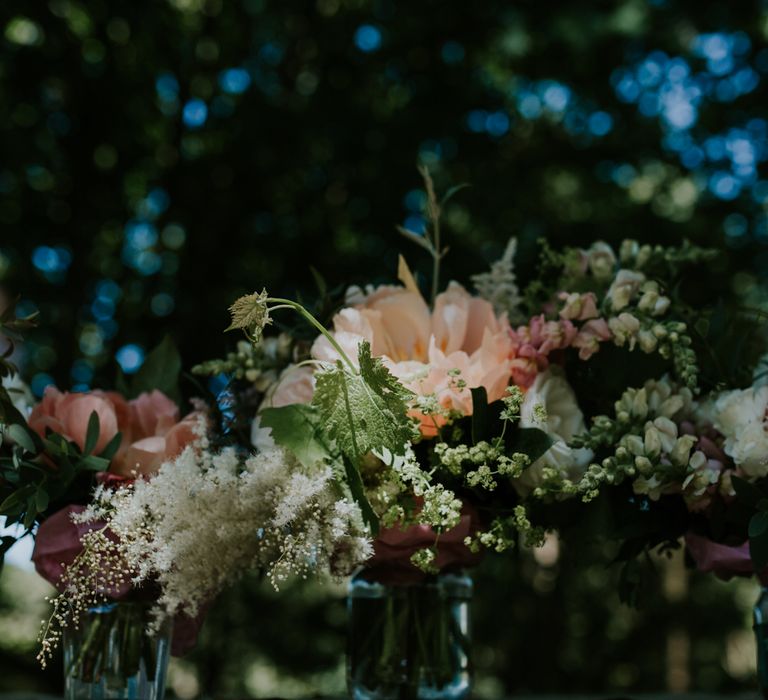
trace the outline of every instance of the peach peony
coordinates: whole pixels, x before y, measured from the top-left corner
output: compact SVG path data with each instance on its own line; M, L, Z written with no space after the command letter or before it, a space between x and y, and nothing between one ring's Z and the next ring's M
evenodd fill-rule
M62 435L84 449L90 415L95 411L99 417L100 431L94 453L102 451L117 433L121 433L121 444L110 465L110 472L125 477L137 474L150 475L158 470L163 461L176 456L195 439L194 428L199 417L195 412L180 421L178 406L161 392L155 390L128 401L119 393L96 390L84 393L61 392L54 387L48 387L41 402L33 410L29 418L29 426L44 438L47 428Z
M471 296L461 285L452 282L446 291L437 296L432 312L419 293L398 286L382 286L362 296L355 306L343 309L334 317L334 337L350 358L355 362L359 343L365 340L370 342L373 355L381 357L388 368L407 387L420 396L434 395L442 409L468 415L472 413L471 388L484 386L491 402L503 397L512 373L512 358L513 345L506 316L496 316L491 304L483 299ZM314 342L312 356L324 361L335 361L339 356L326 338L322 336ZM414 409L413 414L421 419L424 435L435 435L437 425L446 422L444 417L423 415Z

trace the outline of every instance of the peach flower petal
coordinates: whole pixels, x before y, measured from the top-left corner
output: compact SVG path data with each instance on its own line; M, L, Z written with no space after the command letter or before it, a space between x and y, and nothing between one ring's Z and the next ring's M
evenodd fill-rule
M371 343L372 355L380 357L391 372L406 386L419 395L436 395L440 406L469 416L472 411L471 388L485 386L490 402L502 398L513 372L516 343L505 315L497 317L488 301L470 295L461 285L451 282L445 292L437 296L432 314L421 295L402 287L388 286L366 291L355 290L355 306L343 309L334 317L334 338L355 363L359 343L365 340ZM322 336L313 343L312 356L321 361L331 362L338 360L338 353L328 340ZM422 435L435 435L436 426L446 423L442 416L422 416L413 409L410 413L420 419ZM550 329L550 343L559 342L563 327ZM572 325L565 331L576 333ZM544 329L539 327L536 331L541 336ZM303 400L312 400L308 394Z
M130 402L118 393L95 390L85 393L63 393L52 387L48 387L40 404L33 409L29 419L30 427L44 438L46 430L51 430L74 442L83 450L90 417L95 410L100 419L100 432L95 451L100 452L119 431L121 442L109 470L114 474L129 477L135 474L149 475L157 470L164 461L178 455L185 447L196 439L195 427L200 417L200 413L192 413L179 423L179 409L172 400L159 391L144 393Z
M139 432L135 437L135 439L156 435L158 431L158 423L161 419L165 419L163 425L167 431L169 425L175 424L179 419L179 411L177 405L160 391L156 390L148 393L143 393L130 402L130 407L135 424L139 427Z
M110 470L113 474L126 477L133 477L138 475L147 476L158 471L165 455L166 439L158 436L145 438L132 444L118 457L113 460Z
M81 395L69 395L74 399L66 402L66 412L63 423L65 432L80 448L84 450L87 434L87 430L91 415L95 412L99 417L100 430L94 453L100 453L118 432L117 418L113 405L106 400L93 394L83 394Z
M175 425L165 436L165 458L173 458L178 456L186 447L194 442L197 438L196 427L201 417L200 413L196 412L187 416L180 422Z

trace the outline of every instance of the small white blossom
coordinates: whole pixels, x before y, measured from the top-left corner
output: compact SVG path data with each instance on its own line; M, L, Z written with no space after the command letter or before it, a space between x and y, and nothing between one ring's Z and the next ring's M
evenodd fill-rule
M330 467L307 469L283 449L269 449L244 459L231 447L213 455L198 445L187 447L175 460L165 463L151 480L137 480L131 487L97 490L91 507L79 519L84 522L104 520L115 537L95 544L95 554L117 551L124 571L129 571L135 584L151 580L158 584L161 592L156 611L158 621L181 610L194 615L200 606L249 569L264 570L276 588L289 574L305 578L315 570L337 576L346 575L372 555L371 543L358 506L339 494Z
M754 478L768 476L768 423L766 419L768 412L768 385L722 393L709 408L710 418L715 427L725 436L724 450L742 470L748 476Z
M616 346L621 347L628 343L630 350L633 350L637 342L638 334L640 327L640 322L633 314L626 312L622 312L619 316L610 318L608 322L609 327L613 335L613 339Z
M584 448L577 449L570 447L568 443L575 437L586 432L586 427L583 415L578 405L575 392L560 371L553 367L537 376L533 385L526 394L520 411L520 427L534 427L544 430L555 442L546 453L527 468L515 483L519 491L526 493L542 483L544 470L549 467L554 469L564 478L580 477L593 457L592 451Z
M603 241L597 241L586 251L588 267L593 276L600 281L606 281L610 279L613 274L616 265L617 259L612 247Z
M630 270L622 269L617 274L607 293L614 311L620 311L628 306L635 297L639 291L641 286L646 280L645 276L641 273Z

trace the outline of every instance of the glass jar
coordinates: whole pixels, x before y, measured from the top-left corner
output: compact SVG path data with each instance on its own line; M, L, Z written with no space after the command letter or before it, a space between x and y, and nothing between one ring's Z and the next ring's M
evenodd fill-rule
M367 579L365 570L355 576L350 583L348 600L349 618L347 672L349 696L355 700L429 700L469 698L471 689L470 628L470 603L473 587L472 581L465 573L447 573L429 577L411 585L389 585Z
M756 640L757 660L757 670L758 682L761 693L764 698L768 698L768 587L762 587L760 595L753 611L754 628Z
M65 629L63 641L65 684L65 700L162 700L164 696L166 674L171 643L171 621L164 622L158 632L153 634L148 633L151 604L135 602L116 602L90 609L82 615L77 627L72 626Z

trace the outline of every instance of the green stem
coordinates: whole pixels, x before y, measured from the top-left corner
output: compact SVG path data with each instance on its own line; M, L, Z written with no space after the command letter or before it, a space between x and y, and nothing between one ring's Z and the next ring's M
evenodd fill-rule
M308 311L299 303L287 299L270 297L266 301L282 305L279 307L273 307L272 311L276 308L290 308L296 311L321 333L331 344L354 373L357 374L358 370L330 332Z

